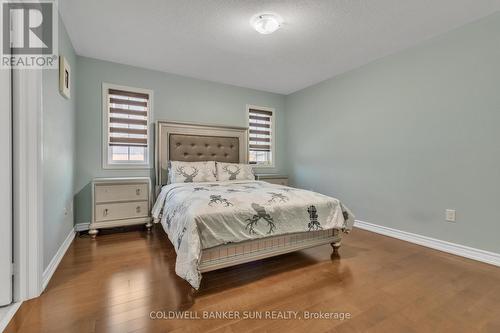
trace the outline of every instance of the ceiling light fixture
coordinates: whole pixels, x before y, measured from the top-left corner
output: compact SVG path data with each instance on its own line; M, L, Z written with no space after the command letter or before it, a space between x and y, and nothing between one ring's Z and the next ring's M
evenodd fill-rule
M280 17L274 14L259 14L254 16L251 20L251 24L258 33L265 34L270 34L274 32L280 28L282 21Z

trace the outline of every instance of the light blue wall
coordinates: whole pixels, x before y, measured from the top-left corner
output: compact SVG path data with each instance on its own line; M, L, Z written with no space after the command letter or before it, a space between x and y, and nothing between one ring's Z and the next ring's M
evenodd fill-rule
M500 190L500 13L433 39L417 47L401 52L290 95L286 97L287 152L289 171L295 184L340 198L349 206L360 220L500 253L500 214L497 210ZM443 221L445 208L457 209L457 223Z
M42 110L43 171L43 228L44 268L46 268L73 227L73 187L75 164L75 76L71 77L72 96L69 100L64 98L59 92L59 70L44 70L42 76L43 105ZM59 53L65 56L71 67L74 75L76 63L76 56L62 20L59 20ZM67 209L67 214L63 213Z
M246 126L246 105L250 104L275 108L277 120L276 136L277 154L276 168L268 172L279 172L285 169L285 128L284 95L270 93L205 81L109 62L83 57L77 57L77 114L76 149L77 153L76 168L76 190L75 205L76 223L90 222L91 214L91 202L90 181L95 177L134 176L152 175L154 171L140 170L133 171L115 170L103 170L101 161L102 117L102 83L105 82L154 90L153 116L155 120L194 122L238 126Z

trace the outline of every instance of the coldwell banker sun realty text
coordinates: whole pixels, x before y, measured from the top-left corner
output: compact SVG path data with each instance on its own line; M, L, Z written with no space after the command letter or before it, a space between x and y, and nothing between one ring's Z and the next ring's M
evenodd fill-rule
M208 320L212 319L233 320L310 320L338 320L342 321L351 319L352 315L348 312L311 311L270 310L268 311L163 311L151 311L149 315L150 319L155 320Z
M52 69L58 67L58 20L57 1L44 0L16 1L1 0L1 10L0 14L1 20L1 68L30 69Z

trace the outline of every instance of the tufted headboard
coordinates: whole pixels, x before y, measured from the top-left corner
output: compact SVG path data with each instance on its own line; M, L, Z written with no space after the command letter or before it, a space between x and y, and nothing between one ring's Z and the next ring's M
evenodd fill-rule
M163 185L167 184L167 169L169 160L178 161L213 161L236 163L247 163L248 157L247 147L248 139L248 129L240 127L231 127L207 125L184 123L158 121L156 128L156 152L155 156L156 172L156 179L157 191Z

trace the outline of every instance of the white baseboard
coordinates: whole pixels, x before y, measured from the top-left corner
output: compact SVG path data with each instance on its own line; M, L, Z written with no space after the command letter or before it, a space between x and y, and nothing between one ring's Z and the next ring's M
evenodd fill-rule
M64 256L67 250L75 237L75 231L76 230L72 229L50 262L48 266L44 271L42 277L42 293L48 284L52 276L56 270L60 262Z
M0 308L0 332L3 332L14 316L15 314L22 304L22 301L19 301L4 307Z
M79 224L75 224L75 231L77 232L81 231L85 231L89 230L90 223L77 223Z
M500 266L500 254L470 247L437 239L412 233L391 228L370 223L362 221L356 220L354 226L358 228L366 230L383 235L395 238L416 244L452 254L475 260L494 265Z

